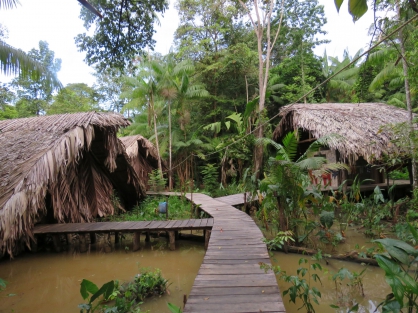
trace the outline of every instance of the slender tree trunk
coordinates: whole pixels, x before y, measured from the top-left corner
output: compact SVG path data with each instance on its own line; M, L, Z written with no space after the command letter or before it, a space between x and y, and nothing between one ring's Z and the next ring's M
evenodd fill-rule
M412 178L413 182L413 187L414 189L418 187L417 166L416 158L415 153L415 144L413 138L414 127L413 126L413 116L412 107L411 94L408 76L408 65L406 59L406 51L404 43L404 39L403 28L399 32L399 36L400 48L402 55L402 60L404 79L407 109L408 113L408 120L410 132L409 137L411 149ZM397 3L397 9L398 19L401 20L401 15L399 3Z
M171 101L169 101L168 104L168 110L169 128L169 190L171 191L173 187L172 176L172 138L171 119Z
M278 29L275 35L273 42L271 42L271 19L275 1L271 0L267 1L260 1L260 8L259 5L259 0L253 0L254 9L250 10L242 0L238 0L247 13L257 38L257 44L259 63L259 71L258 75L259 81L259 101L257 113L258 117L257 128L255 132L256 138L261 139L264 135L264 118L263 118L265 106L267 85L268 80L271 52L280 32L283 16L284 0L281 1L281 6L280 19L278 25ZM263 156L264 150L262 144L256 144L254 148L254 165L253 170L257 179L261 178L261 173L263 162ZM264 36L264 30L266 30L266 43L263 42ZM254 11L255 18L251 15Z
M153 98L153 97L151 94L150 101L150 105L153 117L154 127L155 138L156 142L156 146L158 161L158 166L160 173L162 179L162 168L160 152L159 148L159 144L157 127L157 123L154 105Z

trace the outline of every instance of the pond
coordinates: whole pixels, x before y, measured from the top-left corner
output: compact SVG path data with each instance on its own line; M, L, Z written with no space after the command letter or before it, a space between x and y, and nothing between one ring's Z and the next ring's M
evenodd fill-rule
M358 312L363 313L374 312L379 303L383 301L387 294L391 292L390 288L385 281L383 272L379 267L371 266L367 267L363 280L364 290L365 296L363 297L357 292L350 293L350 288L347 286L348 280L345 280L343 286L343 294L336 292L335 284L331 277L336 272L343 267L350 271L359 273L364 269L363 265L356 263L330 259L328 267L324 261L320 262L321 266L326 270L323 273L317 272L320 277L322 284L317 283L313 283L320 291L322 296L319 300L320 305L315 307L317 313L324 313L347 312L344 306L349 308L354 304L349 301L354 297L355 303L359 303L359 308ZM296 275L299 259L305 256L293 254L287 254L279 252L274 252L274 256L271 257L273 265L279 265L281 269L292 275ZM303 305L300 301L295 304L289 302L289 296L283 297L286 313L300 313L304 311L297 309ZM290 284L286 283L278 279L279 288L282 291L290 287ZM342 309L334 309L329 305L339 305ZM380 310L375 312L381 312Z
M205 251L203 242L198 242L187 240L177 240L177 250L171 252L167 247L167 238L152 238L150 243L141 242L143 249L132 253L131 239L127 238L115 246L113 242L109 245L103 238L96 245L92 245L86 252L80 253L80 246L71 246L68 251L60 253L49 252L27 253L19 256L12 260L0 260L0 277L8 281L7 289L0 294L1 299L0 313L23 312L63 313L78 312L77 305L83 302L79 292L81 279L87 279L99 285L111 280L128 281L144 267L161 269L163 276L170 281L169 294L159 297L148 299L141 307L141 311L150 310L151 313L169 312L166 303L170 302L182 308L184 294L188 295L203 259ZM343 295L335 291L335 283L329 278L343 266L352 272L361 272L365 266L355 263L330 259L328 267L323 260L321 264L327 272L319 273L323 285L316 284L322 294L317 312L325 313L346 312L342 309L338 311L330 307L331 304L345 305L350 292L345 285ZM383 272L377 267L368 266L363 281L365 293L365 298L354 292L350 295L360 304L359 312L373 312L376 307L390 291L385 281ZM289 274L295 275L301 255L275 252L271 258L272 264L278 265ZM346 244L338 247L339 252L349 251L355 248L355 243L367 246L372 245L354 229L348 233ZM288 313L304 312L298 310L302 303L293 304L288 302L289 296L284 296L284 303ZM281 292L290 286L278 279Z
M162 296L163 300L156 298L148 300L141 307L141 311L160 312L168 312L167 301L182 307L183 294L189 294L205 252L203 243L183 240L178 240L176 251L171 251L167 248L166 238L151 239L151 243L141 243L144 247L141 251L131 252L131 240L125 240L119 245L98 243L96 248L93 244L89 250L81 254L77 246L71 246L68 251L60 253L48 252L28 253L20 255L13 260L0 260L0 277L8 282L6 290L0 293L0 313L22 312L63 313L78 312L78 304L83 303L79 290L82 279L87 279L100 286L104 283L111 280L127 281L131 279L144 267L161 269L163 277L169 280L169 295Z

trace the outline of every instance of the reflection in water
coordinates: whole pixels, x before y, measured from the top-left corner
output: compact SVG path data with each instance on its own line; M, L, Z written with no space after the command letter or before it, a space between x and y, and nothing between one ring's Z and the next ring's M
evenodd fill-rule
M151 299L141 306L141 311L162 312L169 312L166 303L170 302L182 307L183 294L189 294L195 277L202 262L205 250L202 243L197 243L179 240L175 251L168 250L165 238L153 239L149 243L141 242L143 249L132 253L132 242L128 237L115 247L113 243L109 244L109 239L105 236L100 239L96 245L78 244L69 247L68 251L60 253L49 252L29 253L20 255L13 260L0 260L0 277L8 281L7 289L0 294L0 313L13 312L68 313L79 312L77 305L83 302L79 292L81 279L88 279L100 286L110 280L128 281L134 277L141 267L160 268L164 277L168 279L170 284L170 295L165 295L158 299ZM13 296L6 296L9 294L16 294Z
M330 259L327 266L324 261L319 262L325 271L321 275L319 271L316 272L320 277L322 284L310 282L311 286L316 286L320 291L322 296L319 300L320 306L314 305L317 313L332 313L336 312L340 313L347 312L347 307L349 308L356 303L360 303L358 312L363 313L375 312L377 305L384 300L387 294L391 292L384 278L384 273L380 268L373 266L369 266L366 271L363 281L365 297L363 297L357 292L352 292L351 288L347 286L348 280L344 280L337 293L335 283L331 278L342 266L352 272L360 273L365 267L360 264ZM273 265L279 265L282 270L286 271L288 275L295 275L299 266L299 259L303 257L310 260L310 257L300 255L275 252L271 258ZM304 310L297 311L302 306L301 302L294 304L289 302L289 297L286 295L283 299L287 313L300 313ZM282 291L290 287L290 284L278 280L279 288ZM330 307L332 304L341 306L339 310ZM355 303L350 302L353 298Z

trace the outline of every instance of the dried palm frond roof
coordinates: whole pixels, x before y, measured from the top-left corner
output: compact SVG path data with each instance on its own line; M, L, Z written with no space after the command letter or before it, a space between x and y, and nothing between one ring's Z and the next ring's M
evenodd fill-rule
M127 155L128 155L134 167L137 174L142 180L142 182L146 185L148 181L149 175L153 170L158 169L158 155L156 147L147 139L140 135L134 135L132 136L127 136L119 138L125 146ZM163 161L162 163L164 168L165 168Z
M0 121L0 252L7 251L11 256L14 243L21 238L28 244L31 237L34 223L46 209L45 198L49 193L54 213L54 218L60 222L68 221L72 222L89 221L94 215L104 215L113 213L113 207L109 198L115 184L124 181L131 197L137 199L142 191L137 176L127 160L127 156L121 143L117 138L116 133L119 127L128 126L129 121L119 114L90 112L82 113L56 115Z
M301 129L309 132L315 138L319 138L331 134L338 134L339 138L330 142L328 147L338 150L343 158L345 158L351 163L358 159L360 155L369 163L380 159L382 155L390 153L395 147L390 143L394 135L387 129L382 129L383 125L394 124L408 121L408 111L399 108L380 103L323 103L321 104L296 104L283 107L280 112L281 120L273 134L274 139L282 138L286 133L295 129Z
M127 136L119 138L122 142L126 148L126 151L129 157L137 157L139 152L144 158L152 161L153 164L157 165L158 161L158 155L156 147L152 143L151 141L140 135L133 135L131 136ZM153 167L156 168L156 166Z

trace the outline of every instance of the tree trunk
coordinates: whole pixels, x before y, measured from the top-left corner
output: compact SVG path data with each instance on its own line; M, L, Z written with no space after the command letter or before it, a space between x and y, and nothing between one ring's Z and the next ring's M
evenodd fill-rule
M169 191L171 191L173 187L172 176L172 139L171 120L171 101L169 101L168 104L168 110L169 128Z
M403 27L399 32L399 37L400 47L402 58L403 71L405 82L405 90L407 106L408 116L408 122L410 131L409 135L411 154L412 173L413 187L414 189L418 187L417 166L415 154L415 144L413 138L414 127L413 126L413 117L411 95L409 82L408 75L408 65L406 59L406 51L404 43ZM397 9L398 19L401 20L401 15L399 3L397 3Z
M154 130L156 143L156 147L158 160L158 166L160 173L161 178L162 176L162 167L160 154L159 145L158 135L156 117L155 110L153 101L153 97L151 94L150 101L150 105L152 109L151 111L152 111L154 126Z

